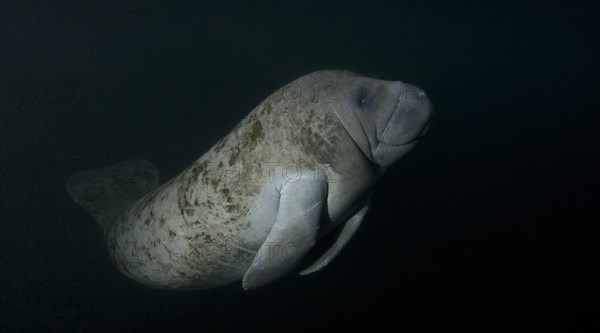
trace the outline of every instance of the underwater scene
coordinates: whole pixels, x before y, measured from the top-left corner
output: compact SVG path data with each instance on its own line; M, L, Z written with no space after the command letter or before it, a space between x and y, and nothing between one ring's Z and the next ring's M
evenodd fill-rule
M257 332L284 331L360 332L460 328L529 330L560 325L598 327L598 234L600 87L600 4L595 1L305 1L96 1L8 1L0 3L0 332L69 331Z

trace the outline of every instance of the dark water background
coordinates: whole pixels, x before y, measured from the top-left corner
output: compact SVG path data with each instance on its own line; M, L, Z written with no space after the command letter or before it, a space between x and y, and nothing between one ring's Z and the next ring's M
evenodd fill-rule
M482 332L491 327L572 323L597 320L598 248L599 149L600 73L600 7L596 1L568 1L525 2L479 1L457 2L430 1L302 3L298 2L163 3L146 1L104 2L0 2L0 331L192 331L211 332L326 330L331 332L390 327L395 331L483 320ZM304 74L319 69L349 69L365 75L414 83L427 91L437 109L435 128L414 153L393 168L376 189L374 204L361 230L339 257L323 271L303 278L293 274L263 288L244 292L239 284L206 291L171 293L149 289L125 278L110 262L100 230L90 216L68 198L63 183L72 172L141 157L157 164L163 180L170 178L226 134L253 107L276 88Z

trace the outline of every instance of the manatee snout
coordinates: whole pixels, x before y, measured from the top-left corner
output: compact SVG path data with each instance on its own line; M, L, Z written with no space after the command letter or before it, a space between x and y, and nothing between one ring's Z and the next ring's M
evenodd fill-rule
M374 155L379 164L385 166L392 164L405 155L429 132L433 121L433 106L426 93L421 89L410 84L397 81L399 93L395 107L384 126L379 127L380 129L377 134L378 140L378 145Z
M421 138L427 131L433 118L433 107L428 97L424 91L412 85L404 83L399 83L401 87L397 105L387 125L383 130L380 137L380 142L392 145L405 145Z

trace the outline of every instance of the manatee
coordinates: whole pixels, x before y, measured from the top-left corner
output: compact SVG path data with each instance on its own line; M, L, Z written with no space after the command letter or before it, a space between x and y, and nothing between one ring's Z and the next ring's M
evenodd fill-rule
M174 178L159 186L158 170L151 163L143 160L131 160L107 167L80 172L67 179L67 190L73 200L85 208L103 229L111 258L120 271L132 279L150 287L172 290L190 290L211 288L242 280L244 290L260 287L294 270L309 274L320 270L339 254L358 229L369 207L372 188L390 166L410 152L428 132L433 120L433 107L425 92L407 83L369 78L347 71L324 70L305 75L279 89L254 108L235 128ZM300 271L299 266L316 243L330 233L333 245Z

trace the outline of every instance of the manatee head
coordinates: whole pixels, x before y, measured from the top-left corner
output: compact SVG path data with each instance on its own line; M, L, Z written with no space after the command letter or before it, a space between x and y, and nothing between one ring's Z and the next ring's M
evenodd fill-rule
M320 71L309 74L306 78L312 82L319 82L318 86L312 85L319 90L320 98L326 98L328 103L353 140L371 163L379 166L386 167L394 163L410 152L428 132L433 120L433 106L424 91L412 85L398 81L388 81L364 77L347 71Z

